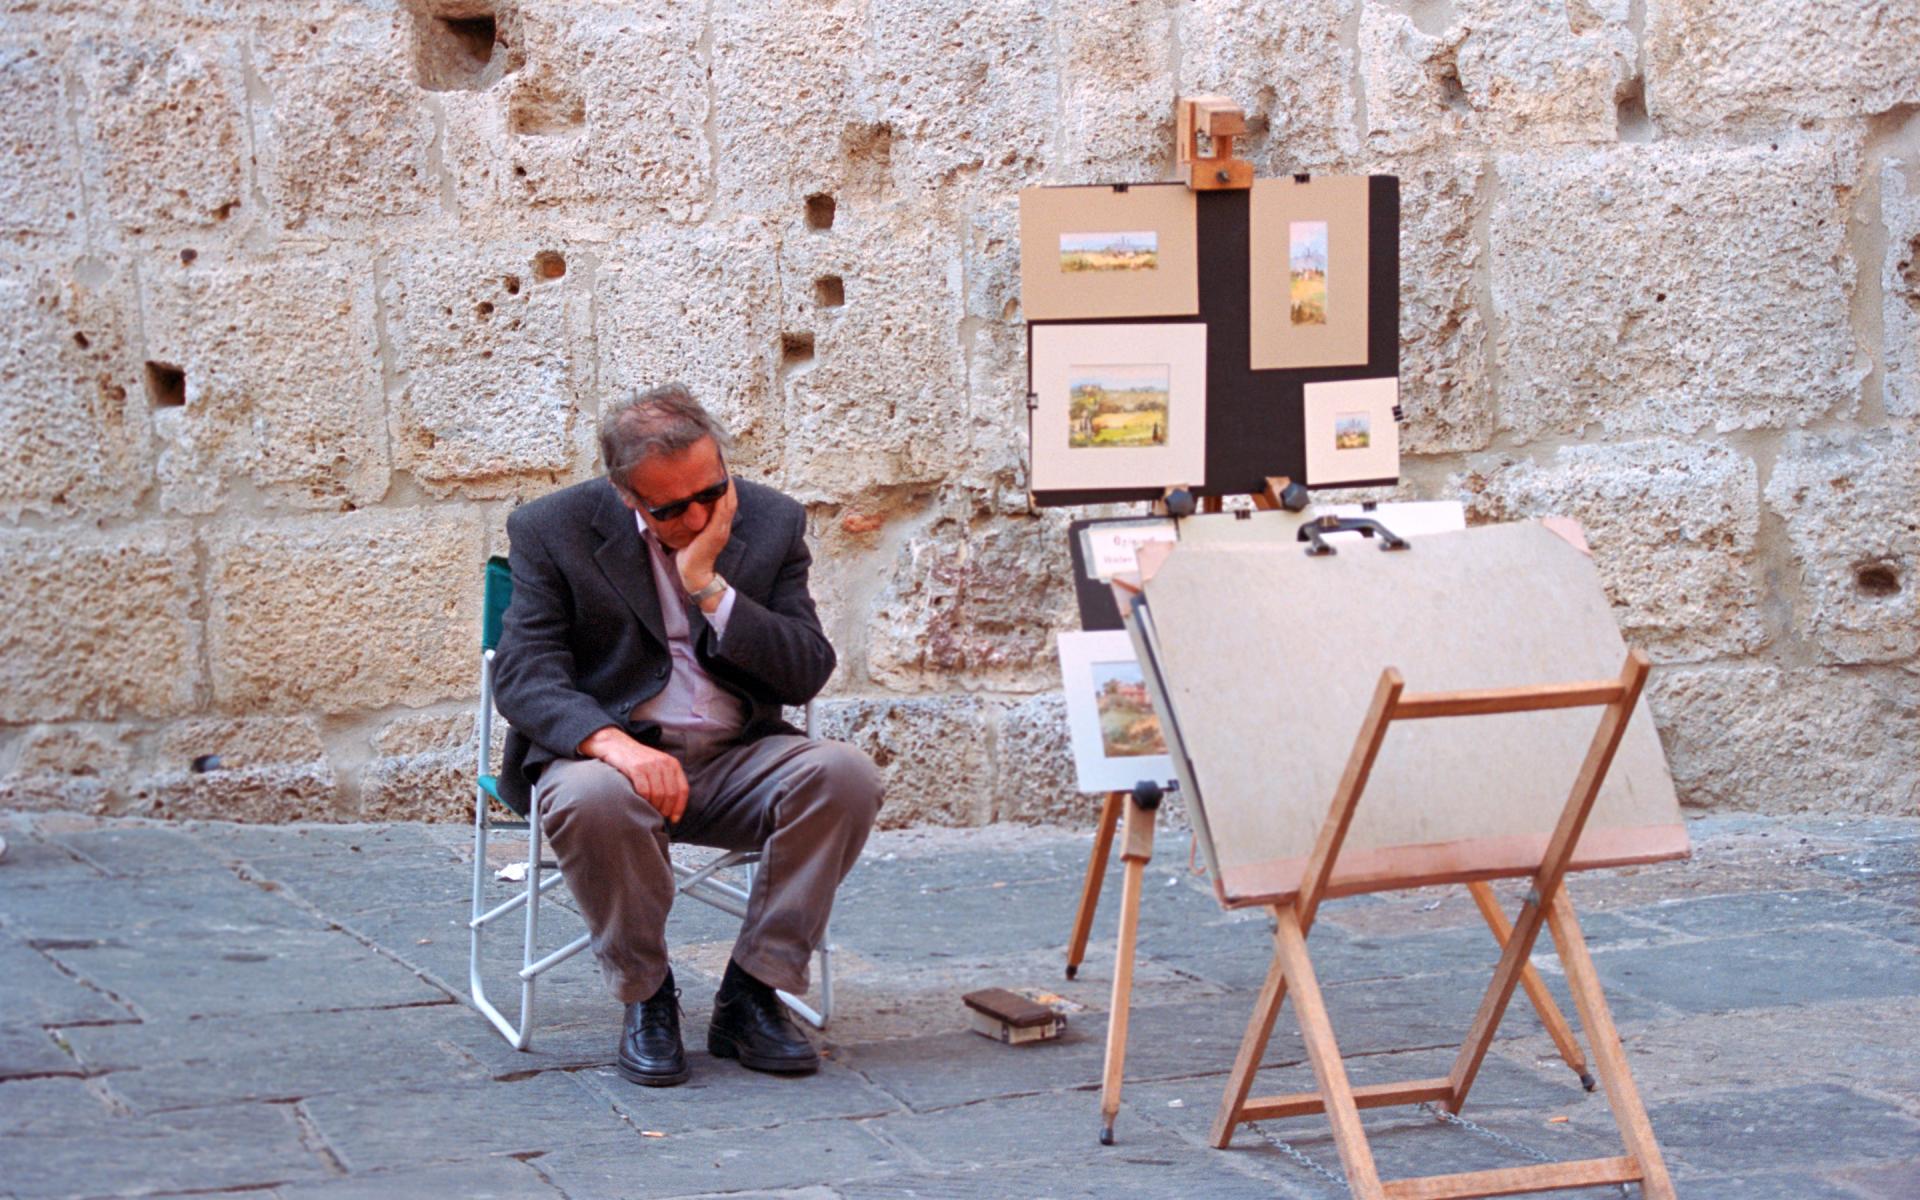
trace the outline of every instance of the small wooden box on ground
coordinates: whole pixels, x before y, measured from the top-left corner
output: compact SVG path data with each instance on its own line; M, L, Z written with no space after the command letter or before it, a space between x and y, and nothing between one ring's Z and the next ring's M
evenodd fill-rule
M969 1012L971 1027L975 1032L1005 1043L1014 1044L1051 1039L1059 1035L1066 1023L1064 1015L1047 1006L1003 988L991 988L968 993L961 998Z

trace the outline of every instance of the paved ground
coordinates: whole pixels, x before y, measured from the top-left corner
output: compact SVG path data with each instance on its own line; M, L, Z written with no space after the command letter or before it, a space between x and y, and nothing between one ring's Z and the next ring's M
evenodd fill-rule
M177 1193L312 1197L783 1195L820 1200L896 1197L1331 1197L1341 1190L1250 1129L1223 1153L1202 1140L1265 962L1265 919L1219 912L1172 834L1149 873L1126 1105L1113 1148L1096 1145L1099 1072L1110 971L1114 880L1091 959L1070 985L1059 968L1088 836L1021 829L882 835L848 882L835 921L839 985L825 1068L810 1080L769 1079L704 1055L701 1034L730 937L728 918L687 904L673 918L695 1078L679 1090L642 1091L609 1070L618 1014L584 958L550 975L534 1052L514 1053L458 997L465 976L466 832L458 828L169 826L47 817L0 819L12 849L0 869L0 1197ZM1920 821L1723 818L1694 821L1694 861L1573 881L1644 1098L1684 1198L1920 1197ZM1495 955L1462 888L1335 902L1311 940L1357 1083L1443 1073ZM1619 1152L1603 1097L1581 1091L1528 1011L1515 1008L1465 1114L1496 1137L1394 1109L1366 1114L1385 1174L1464 1170ZM1051 989L1077 1007L1063 1041L1014 1049L965 1032L958 994L990 984ZM1260 1091L1311 1086L1290 1013L1282 1013ZM1265 1128L1326 1168L1338 1163L1319 1118L1267 1123ZM578 928L572 913L554 909L553 945ZM1535 960L1557 985L1557 959Z

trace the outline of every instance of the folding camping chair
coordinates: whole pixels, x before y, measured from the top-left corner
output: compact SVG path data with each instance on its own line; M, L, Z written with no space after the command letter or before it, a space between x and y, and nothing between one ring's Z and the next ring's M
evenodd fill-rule
M490 557L485 569L474 833L469 976L471 1002L515 1049L529 1049L532 1033L537 978L586 948L590 939L584 934L545 956L537 957L540 897L563 880L554 860L543 857L537 798L523 808L502 794L497 776L491 772L491 738L494 714L493 659L512 592L512 578L506 558ZM698 866L673 863L677 893L743 919L760 851L727 851ZM525 909L518 1021L511 1020L487 997L481 970L482 938L488 925ZM489 869L487 850L490 833L524 831L527 838L525 888L491 908L484 907ZM777 994L795 1014L817 1029L825 1029L832 1010L831 943L824 939L818 951L820 998L818 1011L784 990ZM816 705L809 701L805 711L806 736L817 737ZM493 810L496 804L520 819L494 819ZM727 874L737 870L745 873L745 887L736 884Z

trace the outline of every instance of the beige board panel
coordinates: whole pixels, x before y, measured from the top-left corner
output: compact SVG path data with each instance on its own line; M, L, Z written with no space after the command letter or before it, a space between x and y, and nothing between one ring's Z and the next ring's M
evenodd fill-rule
M1181 542L1145 586L1166 687L1203 807L1221 899L1228 904L1287 902L1297 886L1383 669L1397 666L1410 694L1618 678L1627 651L1590 558L1536 521L1433 534L1396 553L1351 543L1335 555L1309 558L1297 545ZM1528 873L1538 863L1603 713L1589 708L1392 723L1331 882L1331 894ZM1634 714L1575 856L1574 869L1685 856L1687 843L1673 786L1654 727L1643 704Z
M1206 325L1188 322L1091 325L1064 324L1036 326L1032 332L1030 367L1034 403L1031 420L1031 485L1036 491L1191 486L1204 480L1206 425ZM1088 385L1159 397L1154 407L1136 414L1117 414L1124 430L1147 434L1136 444L1109 444L1094 426L1114 418L1075 416L1075 393ZM1135 415L1148 418L1144 426L1127 423Z
M1198 313L1198 268L1194 194L1183 184L1131 185L1123 192L1110 186L1026 188L1020 194L1022 308L1028 321L1145 316L1186 316ZM1149 257L1135 237L1106 254L1073 249L1088 237L1096 247L1103 237L1150 234L1154 244ZM1071 254L1076 264L1107 263L1106 269L1066 270Z
M1363 176L1323 176L1301 182L1291 177L1255 180L1250 197L1250 369L1259 370L1361 365L1368 361L1367 333L1370 298L1369 179ZM1324 225L1325 269L1321 321L1297 320L1293 308L1293 255L1296 225L1303 229Z

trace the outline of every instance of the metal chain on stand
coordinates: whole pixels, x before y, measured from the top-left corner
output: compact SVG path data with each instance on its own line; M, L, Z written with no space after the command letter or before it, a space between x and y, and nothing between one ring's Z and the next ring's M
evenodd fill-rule
M1251 1122L1248 1126L1269 1144L1295 1163L1310 1170L1332 1182L1344 1194L1351 1192L1345 1177L1330 1170L1291 1145L1268 1132L1260 1122Z
M1423 1101L1417 1105L1418 1109L1433 1116L1443 1123L1454 1125L1481 1136L1542 1164L1554 1164L1557 1160L1513 1138L1481 1125L1471 1120ZM1630 1191L1624 1183L1619 1186L1621 1196L1631 1196Z

